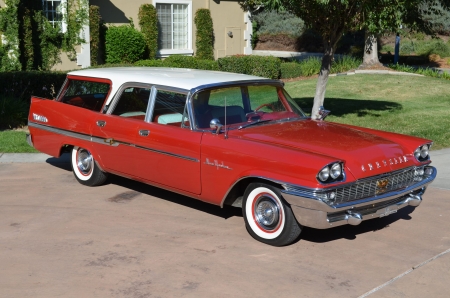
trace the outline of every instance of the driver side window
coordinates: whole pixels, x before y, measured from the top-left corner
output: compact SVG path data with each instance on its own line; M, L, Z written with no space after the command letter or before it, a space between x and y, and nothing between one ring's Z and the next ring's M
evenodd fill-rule
M218 119L222 125L227 125L246 122L244 102L244 94L241 87L230 87L228 88L223 88L203 91L197 94L194 98L194 105L195 115L197 123L197 127L201 129L209 128L209 124L212 119Z

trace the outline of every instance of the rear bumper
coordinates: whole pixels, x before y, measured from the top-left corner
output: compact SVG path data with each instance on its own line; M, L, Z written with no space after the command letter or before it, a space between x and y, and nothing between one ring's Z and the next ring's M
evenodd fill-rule
M32 140L31 134L26 134L26 140L28 144L32 147L34 147Z
M433 169L433 173L421 181L415 183L403 189L376 196L348 202L335 206L331 206L318 198L311 198L295 192L282 190L282 194L284 198L291 206L291 208L298 222L302 225L314 228L323 229L344 225L346 224L357 225L365 220L383 217L395 213L400 209L409 206L417 207L421 202L427 186L435 179L437 172L434 167L429 167Z

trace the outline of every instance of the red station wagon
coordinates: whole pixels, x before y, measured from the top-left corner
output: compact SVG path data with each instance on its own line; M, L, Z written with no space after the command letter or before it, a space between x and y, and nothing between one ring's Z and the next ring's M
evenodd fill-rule
M104 68L82 70L70 72L56 99L50 100L32 97L28 121L30 133L27 141L39 151L58 157L65 151L71 152L71 163L75 177L82 184L90 186L101 185L111 173L153 185L216 205L231 205L241 207L247 230L255 239L271 245L280 246L290 244L299 237L302 226L325 229L346 224L357 225L365 220L387 216L406 206L419 206L427 185L436 178L436 169L430 165L429 149L432 144L430 140L365 128L310 119L287 93L280 81L245 75L210 71L162 68Z

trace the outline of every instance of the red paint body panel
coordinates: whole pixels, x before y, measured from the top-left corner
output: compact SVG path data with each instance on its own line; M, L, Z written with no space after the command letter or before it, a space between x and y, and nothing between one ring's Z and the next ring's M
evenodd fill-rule
M226 195L237 181L247 177L255 177L308 188L325 188L351 182L360 179L390 172L415 165L425 164L430 162L419 163L412 155L417 147L431 141L423 139L358 127L308 119L289 120L297 116L292 110L261 114L261 120L288 119L283 122L266 122L240 129L229 130L226 138L224 133L194 131L187 128L145 122L141 116L115 116L52 100L46 100L32 97L29 117L30 131L35 148L42 152L58 157L64 145L80 146L90 151L103 170L162 187L221 206ZM321 168L335 162L343 162L345 170L345 180L331 184L320 184L316 177ZM69 76L69 79L83 79L112 84L108 79ZM369 170L369 164L375 168ZM148 131L148 135L141 134Z

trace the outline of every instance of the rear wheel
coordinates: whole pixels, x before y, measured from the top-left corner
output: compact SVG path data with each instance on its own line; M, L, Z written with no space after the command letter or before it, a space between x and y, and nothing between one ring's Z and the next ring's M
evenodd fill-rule
M74 175L78 182L84 185L91 186L97 186L103 184L107 178L107 174L101 171L97 165L91 153L87 150L83 148L75 146L72 150L71 162Z
M283 201L280 191L275 187L262 183L252 183L247 188L244 194L243 209L243 215L247 229L251 236L257 240L270 245L277 246L282 246L290 244L297 239L301 232L301 227L297 222L290 207Z

